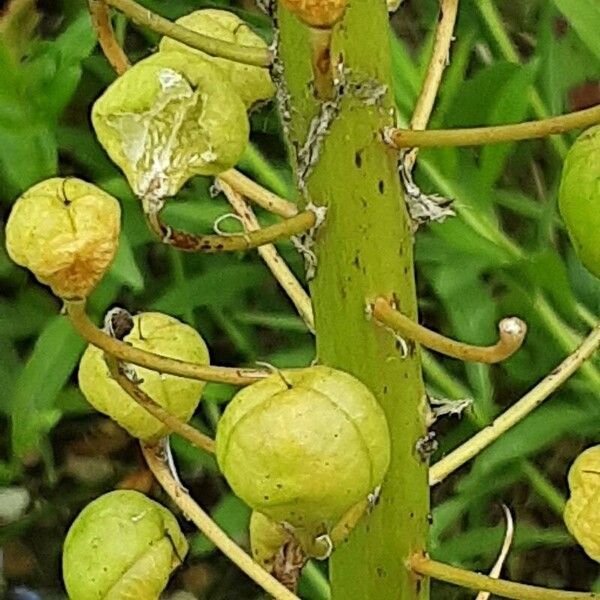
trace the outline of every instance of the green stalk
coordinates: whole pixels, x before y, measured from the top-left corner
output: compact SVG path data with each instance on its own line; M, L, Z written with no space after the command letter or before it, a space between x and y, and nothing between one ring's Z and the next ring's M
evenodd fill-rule
M429 584L410 573L406 563L413 553L425 550L428 529L429 495L426 465L414 448L426 431L422 415L424 393L419 352L411 343L407 357L402 356L400 344L388 330L367 319L365 303L378 295L393 295L404 314L417 315L413 267L413 241L397 171L397 153L386 148L376 133L394 122L390 113L393 101L387 12L384 4L375 0L353 0L341 25L335 29L331 55L336 61L341 55L353 81L388 86L384 99L368 104L347 87L338 114L319 147L318 160L306 179L308 195L316 204L329 206L326 218L316 237L315 250L318 262L311 290L316 319L317 355L320 362L353 373L373 391L387 415L392 439L392 460L378 506L359 524L347 543L334 551L331 562L332 600L426 600L429 596ZM285 76L291 104L291 121L287 126L291 148L303 147L310 121L318 112L319 106L307 87L311 78L311 50L306 28L287 13L281 12L281 55L285 69Z

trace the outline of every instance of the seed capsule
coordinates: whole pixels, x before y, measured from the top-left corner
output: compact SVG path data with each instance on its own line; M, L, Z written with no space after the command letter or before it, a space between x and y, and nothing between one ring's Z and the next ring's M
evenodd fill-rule
M568 231L572 243L580 259L586 268L596 276L600 278L600 244L597 243L600 230L600 126L595 126L585 131L571 147L565 160L559 194L559 209Z
M219 422L216 439L216 453L219 466L235 493L253 508L279 523L286 523L312 538L328 531L348 509L380 485L388 467L390 454L389 432L384 414L371 392L358 380L346 373L322 366L317 366L295 371L284 371L272 375L240 391L228 406Z
M564 520L568 529L585 551L594 560L600 563L600 444L588 449L579 455L571 467L568 478L571 495L566 505L564 513Z
M283 6L289 10L301 20L305 24L315 28L332 28L343 16L347 6L347 0L281 0Z
M8 254L14 262L29 269L39 281L49 286L57 296L67 299L86 298L99 282L109 267L117 251L120 228L120 207L117 200L94 185L75 178L52 178L35 185L23 194L14 205L6 226L6 246Z
M177 52L159 52L138 63L115 81L94 104L92 111L92 122L99 141L113 161L122 169L136 195L144 201L152 203L175 195L188 179L196 175L215 175L234 166L248 143L249 125L245 107L229 80L217 69L207 62L190 60L189 54Z
M171 574L182 562L188 550L187 542L173 514L161 505L149 499L139 492L122 490L105 494L87 505L73 523L65 539L62 559L63 577L69 597L75 600L121 600L127 598L135 598L141 600L157 600L167 584Z
M128 431L132 436L148 441L153 441L167 434L167 428L131 398L110 375L101 350L89 344L80 361L78 377L80 389L89 403L99 411L109 416ZM143 313L133 317L133 329L123 340L130 345L165 356L204 365L210 364L208 350L202 338L194 329L167 315L159 313ZM198 405L204 382L163 374L136 366L135 373L142 382L139 387L170 413L186 423L190 419Z
M246 106L250 107L257 102L267 100L274 95L275 89L267 68L243 64L232 60L211 56L201 51L189 47L168 37L163 37L158 48L161 52L170 51L176 51L186 53L189 58L202 59L209 62L228 78ZM228 11L213 9L202 9L181 17L176 23L202 34L225 41L245 46L265 48L268 46L263 39L253 32L247 24L236 15Z

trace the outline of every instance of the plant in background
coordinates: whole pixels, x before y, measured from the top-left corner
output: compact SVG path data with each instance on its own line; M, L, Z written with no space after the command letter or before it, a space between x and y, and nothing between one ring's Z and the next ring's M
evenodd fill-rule
M73 178L51 179L33 187L16 202L6 227L7 252L63 300L73 327L90 343L80 362L79 386L90 403L139 438L146 463L171 500L224 553L268 593L279 599L295 599L299 578L309 558L330 558L332 598L427 600L430 578L511 598L598 598L597 594L546 589L497 579L506 551L489 577L441 563L427 556L431 489L525 418L586 362L600 346L600 328L595 327L577 349L525 396L433 465L428 464L436 441L429 428L441 415L459 411L451 402L430 400L422 384L423 348L465 361L491 364L510 358L523 344L527 328L521 318L502 319L497 344L483 347L455 341L418 324L412 247L418 224L450 217L445 199L424 195L411 179L419 147L491 144L539 137L599 123L600 107L515 125L426 131L446 63L458 10L457 0L443 0L429 68L409 129L398 126L392 95L386 4L365 0L352 3L282 1L280 7L264 6L274 19L276 43L269 48L238 17L220 10L200 10L171 23L130 0L90 0L91 15L101 46L119 75L92 106L92 122L99 142L126 177L134 195L141 201L145 220L161 242L181 250L208 254L256 248L317 338L317 365L296 369L210 366L207 346L194 329L165 314L110 311L101 330L86 316L87 296L108 271L117 251L120 215L118 201L94 186ZM92 502L73 523L64 544L63 577L72 598L159 598L171 573L183 560L188 546L171 512L136 492L112 492ZM236 545L196 503L180 481L169 446L169 433L177 433L203 452L212 453L233 491L253 509L250 527L252 558ZM597 127L583 133L567 156L560 193L560 211L582 262L597 276L600 269L595 237L600 196ZM298 207L233 169L249 151L247 108L272 96L274 89L296 176ZM181 231L161 219L165 203L196 175L213 176L246 229L241 233L198 234ZM597 525L600 508L596 447L579 456L568 475L572 495L565 508L565 523L592 559L598 559ZM156 53L131 66L111 27L110 6L164 36ZM245 386L228 405L218 423L215 441L189 424L207 381ZM271 243L290 237L305 261L311 294L303 289ZM526 260L490 221L457 207L458 214L510 255ZM285 218L261 229L246 199Z

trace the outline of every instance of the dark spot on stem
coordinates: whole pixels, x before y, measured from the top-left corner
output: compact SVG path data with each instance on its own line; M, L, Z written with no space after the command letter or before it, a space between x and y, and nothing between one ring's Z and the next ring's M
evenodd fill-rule
M385 185L383 180L379 180L378 185L378 189L380 194L383 194L385 190Z
M359 168L362 166L362 159L361 152L359 151L355 153L355 155L354 159L356 167Z

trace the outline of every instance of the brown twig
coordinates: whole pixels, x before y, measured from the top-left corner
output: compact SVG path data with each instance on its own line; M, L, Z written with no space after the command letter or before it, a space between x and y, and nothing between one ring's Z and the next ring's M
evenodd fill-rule
M193 234L174 229L162 222L158 213L152 213L146 214L147 221L152 231L164 243L183 251L208 253L227 252L248 250L308 231L316 225L317 219L313 211L308 210L279 223L254 231L242 234L222 235L215 234L203 235Z
M230 169L219 174L218 180L226 183L238 193L268 211L286 218L293 217L299 213L297 205L277 195L258 184L254 181L235 169Z
M103 52L111 65L118 75L122 75L130 66L128 58L116 39L110 18L109 9L103 0L89 0L89 8L92 24Z
M268 244L259 247L258 252L294 305L310 331L314 331L314 315L310 297L272 244ZM260 225L250 206L248 206L242 197L226 182L219 175L219 184L230 203L244 224L248 231L256 231L260 229Z

